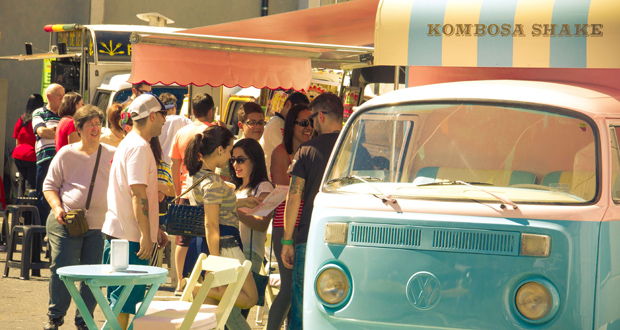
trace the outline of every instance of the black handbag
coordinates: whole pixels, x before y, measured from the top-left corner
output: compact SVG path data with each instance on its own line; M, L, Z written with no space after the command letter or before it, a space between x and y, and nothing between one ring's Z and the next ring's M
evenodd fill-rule
M89 208L95 181L100 159L102 147L103 146L99 145L97 157L95 166L90 185L85 209L77 209L71 210L67 212L64 218L66 224L66 228L70 236L75 237L80 236L86 233L89 229L88 223L86 219L86 212Z
M166 220L165 224L167 233L171 235L186 235L195 236L191 228L192 227L200 228L204 231L204 206L192 205L179 205L174 202L189 192L207 177L211 173L207 173L206 175L199 179L183 192L168 203L168 206L166 212ZM203 234L198 236L204 236L204 233Z

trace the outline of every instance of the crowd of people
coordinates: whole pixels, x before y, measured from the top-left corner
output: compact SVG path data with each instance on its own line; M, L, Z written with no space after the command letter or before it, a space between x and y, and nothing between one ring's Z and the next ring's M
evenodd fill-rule
M151 86L143 83L133 85L131 98L122 104L113 104L105 114L94 105L84 105L82 96L74 92L66 93L61 85L51 84L45 91L47 104L39 94L31 94L24 113L16 123L14 134L17 142L13 155L20 174L37 194L37 206L47 231L51 254L48 320L44 330L57 329L62 325L72 298L57 274L58 268L71 265L110 263L111 239L129 240L129 264L149 265L154 254L168 243L168 236L160 226L160 205L177 196L180 204L203 205L205 210L205 237L175 236L175 295L181 295L198 252L251 261L252 267L227 322L228 329L251 329L246 320L249 310L259 299L256 282L265 264L265 249L268 229L272 229L272 247L279 267L281 288L269 311L267 329L302 329L304 255L313 204L328 159L343 124L343 105L339 97L331 93L320 94L311 103L303 93L295 92L289 95L282 110L266 122L263 108L255 102L246 102L237 112L239 136L235 136L223 123L215 121L214 102L210 95L202 93L191 98L193 121L177 114L176 97L165 92L158 97L151 93ZM277 186L289 186L287 199L267 216L251 215L246 211L258 205ZM138 303L144 298L146 288L135 286L121 310L118 321L126 329ZM71 236L66 227L65 216L69 211L84 209L89 229L84 235ZM81 285L80 293L92 315L97 303L88 287ZM122 287L107 287L107 296L113 308L119 298ZM222 291L213 288L207 298L209 304L221 299ZM74 319L77 329L87 329L78 310Z

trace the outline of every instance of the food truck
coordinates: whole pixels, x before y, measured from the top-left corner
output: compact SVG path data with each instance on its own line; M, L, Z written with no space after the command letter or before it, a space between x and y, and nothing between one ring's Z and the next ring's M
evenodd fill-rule
M57 83L62 85L66 91L78 92L84 97L86 102L97 105L105 112L112 102L124 102L131 94L131 84L127 83L127 79L131 70L132 46L130 38L132 32L174 32L182 29L177 28L141 25L119 25L111 24L91 25L69 24L49 24L41 27L43 31L49 33L50 39L48 53L33 54L27 49L27 54L1 57L2 60L15 60L19 61L36 60L43 61L41 94L44 95L44 91L50 83ZM169 86L155 85L152 91L158 95L163 92L174 93L178 100L177 109L181 108L184 96L187 92L187 88L173 85Z
M620 329L620 145L620 61L616 50L620 44L620 6L617 1L528 0L500 1L382 1L377 9L374 52L375 64L406 66L408 87L367 101L347 121L333 151L314 205L305 258L303 322L306 329Z

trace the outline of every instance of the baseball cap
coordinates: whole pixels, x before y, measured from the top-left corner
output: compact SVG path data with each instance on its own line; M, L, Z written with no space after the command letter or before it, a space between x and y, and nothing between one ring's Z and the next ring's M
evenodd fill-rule
M153 93L146 92L135 98L132 102L128 107L129 112L133 120L137 120L148 116L152 113L155 112L168 110L174 107L174 105L164 105Z

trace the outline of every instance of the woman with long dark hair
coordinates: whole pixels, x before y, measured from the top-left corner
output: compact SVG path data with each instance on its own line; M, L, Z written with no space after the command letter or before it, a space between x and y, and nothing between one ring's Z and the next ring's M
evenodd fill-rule
M293 157L302 143L310 140L313 136L314 131L310 122L309 117L312 113L306 104L300 104L292 107L287 114L284 127L283 143L277 146L274 150L271 157L271 170L272 182L276 185L283 185L288 186L290 182L290 176L288 173L288 169L292 161ZM274 253L277 259L280 274L281 282L280 290L269 310L267 329L272 330L280 329L289 312L291 304L292 284L292 270L284 266L281 257L282 246L281 242L284 232L284 219L285 201L276 208L274 215L272 234ZM296 229L299 222L303 204L303 200L300 206L298 216L296 223Z
M236 142L233 148L229 166L230 172L231 180L235 185L235 193L238 201L249 197L256 197L263 200L273 189L273 186L268 179L264 153L262 148L258 141L252 138L245 138ZM240 220L239 228L245 257L252 262L252 272L256 274L260 273L264 258L266 235L273 213L266 216L260 216L248 215L244 209L236 210ZM247 317L249 310L243 310L242 314ZM259 292L259 297L263 296L265 292ZM262 286L257 284L257 288Z
M83 106L83 99L80 94L73 92L69 92L64 95L58 114L61 118L56 129L55 140L56 150L57 152L64 146L68 144L79 142L80 138L74 124L73 116L77 110Z
M264 153L258 141L250 138L246 138L236 142L233 148L229 166L230 166L231 181L235 184L235 191L237 199L240 200L250 197L256 197L263 200L273 189L273 184L268 180ZM272 215L261 217L248 215L242 210L236 210L240 220L240 232L246 259L252 261L252 271L258 273L262 265L266 235L266 230L268 229Z
M44 106L43 97L39 94L31 94L29 98L24 112L17 121L14 129L13 136L16 140L16 146L12 153L16 166L21 177L25 179L30 189L36 189L36 158L35 147L36 137L35 137L31 120L33 111ZM19 195L23 194L22 190Z
M219 126L210 126L202 134L198 134L189 142L185 152L185 163L189 175L187 185L192 186L195 182L200 181L188 194L191 205L204 205L205 219L206 253L213 255L238 259L242 264L245 260L239 230L239 220L236 211L238 207L255 207L258 203L258 198L246 198L238 202L233 190L219 175L215 174L215 169L226 167L231 157L231 152L233 148L234 136L227 128ZM227 327L232 330L241 329L251 329L241 314L240 308L245 309L255 306L258 296L253 276L249 274L238 297L227 322ZM217 300L221 299L222 290L210 290L208 298Z

